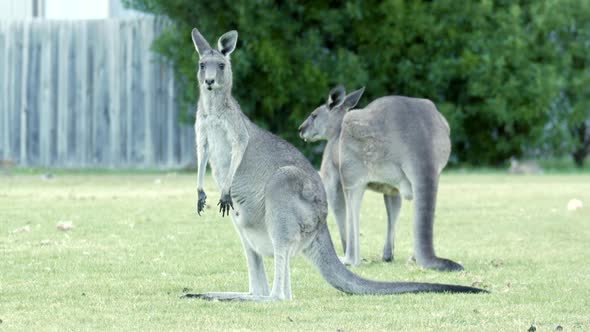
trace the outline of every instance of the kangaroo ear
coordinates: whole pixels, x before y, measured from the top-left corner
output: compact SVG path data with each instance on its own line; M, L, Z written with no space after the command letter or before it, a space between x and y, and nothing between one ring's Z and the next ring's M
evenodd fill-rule
M225 56L229 56L235 49L237 43L238 35L237 31L233 30L228 32L227 32L220 37L218 41L218 50Z
M198 29L194 28L191 33L193 42L196 50L199 54L200 55L202 55L206 50L211 49L211 48L209 44L201 34L198 30Z
M344 100L344 98L346 94L345 89L342 85L339 85L335 87L329 92L329 94L327 102L328 109L332 109L335 107L341 105Z
M362 87L362 88L353 92L346 96L343 103L343 107L346 109L350 109L356 106L364 92L365 88L366 87Z

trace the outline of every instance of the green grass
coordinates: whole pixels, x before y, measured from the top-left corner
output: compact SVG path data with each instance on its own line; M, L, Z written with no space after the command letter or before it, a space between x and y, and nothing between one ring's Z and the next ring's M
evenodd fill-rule
M37 174L0 175L0 331L129 330L153 331L188 330L276 330L525 331L533 324L541 331L553 331L558 323L567 331L589 331L590 325L590 175L509 176L502 174L443 174L438 203L435 245L439 255L462 262L467 270L460 273L445 273L423 270L406 261L412 252L412 204L405 201L399 223L394 264L380 262L385 226L385 214L381 196L368 192L365 196L361 220L361 253L365 262L354 271L366 277L383 280L406 280L470 285L474 283L491 291L488 295L428 294L389 296L348 296L331 288L305 259L298 257L292 263L293 302L271 304L202 302L177 298L184 291L247 291L247 272L239 239L229 219L222 219L212 206L201 218L195 214L196 176L187 174L74 174L60 173L47 182ZM567 200L575 197L586 203L585 208L574 213L566 211ZM209 178L206 187L212 205L220 198ZM56 229L58 221L72 221L76 228L65 233ZM338 236L331 215L329 220L333 237ZM272 263L266 260L269 276L272 281ZM13 232L28 224L30 232Z

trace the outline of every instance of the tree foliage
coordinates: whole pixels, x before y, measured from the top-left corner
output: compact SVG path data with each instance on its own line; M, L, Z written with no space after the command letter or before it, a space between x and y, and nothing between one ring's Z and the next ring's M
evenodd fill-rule
M582 166L585 158L590 152L590 2L573 0L548 0L536 4L533 8L533 20L534 28L542 39L536 43L536 47L543 56L542 60L555 66L560 74L559 96L550 107L551 120L546 127L546 133L543 140L546 149L571 153L577 165Z
M567 0L530 1L486 0L464 2L452 0L424 1L395 0L309 1L288 2L267 0L249 1L127 0L127 4L136 9L168 17L174 24L154 43L154 49L176 64L179 78L185 83L184 101L193 105L198 93L195 77L196 57L190 37L190 30L196 26L213 43L225 30L236 29L240 33L238 48L232 56L234 75L234 92L244 111L258 124L284 137L313 156L318 155L297 138L297 128L304 118L325 99L330 88L340 83L351 89L367 86L361 106L380 96L394 94L430 98L449 121L452 129L453 153L451 161L475 164L500 164L510 157L538 151L553 153L562 148L566 140L570 149L581 145L574 133L588 117L588 26L590 10L587 1Z

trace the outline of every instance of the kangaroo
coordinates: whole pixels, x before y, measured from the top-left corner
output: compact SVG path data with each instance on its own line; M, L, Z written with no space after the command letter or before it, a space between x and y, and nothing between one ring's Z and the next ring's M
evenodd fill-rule
M540 165L535 161L520 161L514 157L510 157L510 166L508 172L511 174L520 174L518 175L525 174L542 174L543 171Z
M359 236L359 220L361 201L366 188L383 193L388 219L383 256L384 261L391 261L393 257L394 228L401 206L401 197L410 200L415 197L414 254L419 265L431 269L451 271L464 269L461 265L450 260L436 257L433 246L433 224L439 175L447 163L451 150L449 125L430 100L396 96L378 98L363 109L349 110L355 107L364 91L364 87L346 96L344 87L338 86L330 91L327 103L315 109L299 128L300 137L307 141L327 140L320 171L326 188L328 201L335 215L345 255L343 262L348 265L358 265L360 261Z
M222 216L229 215L241 240L249 269L249 289L248 293L220 292L184 294L183 298L230 301L255 301L260 302L286 300L292 299L289 262L292 256L301 252L314 264L324 278L334 287L346 293L363 294L387 294L425 292L485 292L480 289L463 286L404 282L390 283L366 280L348 271L339 260L334 249L326 223L327 207L326 196L320 177L305 157L292 145L255 125L242 112L238 103L232 96L232 74L229 56L235 48L238 35L236 31L227 32L218 39L218 49L212 49L197 29L192 30L192 39L199 55L198 78L200 93L195 127L198 159L198 196L197 211L199 215L203 212L207 197L203 189L203 179L207 162L211 167L214 179L221 193L219 204ZM274 257L274 281L270 292L262 259L263 255Z

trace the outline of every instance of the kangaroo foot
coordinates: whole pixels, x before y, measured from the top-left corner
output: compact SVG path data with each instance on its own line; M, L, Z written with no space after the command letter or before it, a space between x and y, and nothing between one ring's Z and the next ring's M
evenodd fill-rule
M360 259L356 261L353 259L346 256L344 257L339 257L340 260L344 265L349 266L356 266L360 265Z
M391 247L386 245L383 250L383 253L382 258L384 262L391 262L394 260L393 251Z
M393 262L394 258L392 253L390 252L384 252L382 258L383 261L386 262Z
M214 293L190 293L184 294L179 298L184 299L198 299L210 301L240 301L263 302L271 302L283 300L281 298L273 296L254 295L247 293L218 292L220 293L212 292Z
M448 259L442 258L435 257L427 259L418 259L417 264L425 268L430 269L442 271L460 271L464 270L462 265Z

